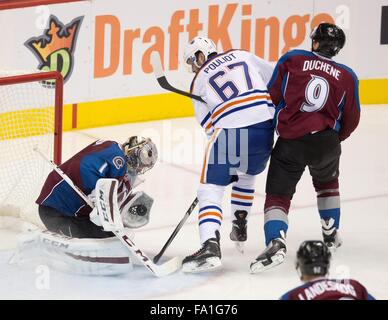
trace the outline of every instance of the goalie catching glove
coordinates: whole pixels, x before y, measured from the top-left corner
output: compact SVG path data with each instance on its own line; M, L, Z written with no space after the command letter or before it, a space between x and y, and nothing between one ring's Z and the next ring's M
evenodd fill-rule
M105 231L117 231L123 229L124 227L133 229L134 228L139 228L147 224L150 218L150 211L154 200L144 192L131 193L123 200L119 206L117 202L117 191L118 181L115 179L99 179L96 184L95 195L96 205L90 215L90 219L95 225L102 226Z
M123 202L120 207L120 211L123 223L125 227L132 228L139 228L149 223L151 208L154 200L148 195L145 192L141 191L129 195Z

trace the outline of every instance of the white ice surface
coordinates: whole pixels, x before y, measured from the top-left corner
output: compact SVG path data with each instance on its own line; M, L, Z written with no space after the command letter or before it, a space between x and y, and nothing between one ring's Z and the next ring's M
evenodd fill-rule
M164 278L155 278L144 268L136 266L132 273L122 277L91 277L66 274L49 268L48 282L41 286L43 267L9 265L8 261L14 251L17 233L8 227L0 229L0 299L223 299L227 300L250 299L275 299L288 290L300 284L294 268L295 253L302 240L321 238L321 232L314 191L307 170L298 186L289 215L288 254L285 263L262 274L253 275L249 273L249 263L264 249L263 216L264 191L266 172L259 176L256 187L256 197L248 227L248 238L244 255L238 253L229 239L231 225L229 210L229 190L224 196L224 218L221 230L221 237L223 269L215 273L188 275L179 272ZM358 280L366 286L372 294L381 299L388 299L388 150L387 146L388 132L388 106L367 106L362 109L361 123L355 134L342 144L343 152L340 167L340 183L342 204L341 233L344 243L334 256L331 272L333 276L349 276ZM155 201L150 223L136 233L135 243L152 257L159 251L195 197L201 168L203 137L193 117L180 119L132 124L70 132L64 134L64 160L97 138L123 141L133 134L151 135L159 148L160 160L154 169L145 175L146 181L140 188L154 197ZM198 230L195 210L166 253L168 257L189 255L199 248Z

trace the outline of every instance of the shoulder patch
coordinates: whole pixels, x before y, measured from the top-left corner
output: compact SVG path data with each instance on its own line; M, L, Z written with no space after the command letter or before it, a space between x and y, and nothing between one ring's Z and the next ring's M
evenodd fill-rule
M99 139L99 141L98 139L95 143L95 145L99 145L104 143L106 141L104 140Z
M113 161L114 166L119 170L120 169L124 166L125 162L125 160L120 156L116 156L115 158L114 156L112 163Z

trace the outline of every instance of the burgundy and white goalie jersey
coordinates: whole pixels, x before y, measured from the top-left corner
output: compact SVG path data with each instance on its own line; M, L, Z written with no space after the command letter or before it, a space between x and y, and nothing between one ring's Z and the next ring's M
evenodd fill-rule
M280 299L283 300L375 300L375 299L362 284L355 280L351 279L340 280L323 278L308 282L284 294Z
M312 133L332 128L337 131L341 141L346 139L358 125L360 117L360 110L358 80L356 74L346 66L312 52L303 50L292 50L281 57L276 66L268 87L272 100L276 107L276 129L279 136L288 139L294 139Z

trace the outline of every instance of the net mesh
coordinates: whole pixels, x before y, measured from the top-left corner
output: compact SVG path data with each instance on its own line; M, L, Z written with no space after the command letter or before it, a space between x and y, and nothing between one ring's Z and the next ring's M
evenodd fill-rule
M51 169L49 164L45 161L33 150L35 146L51 160L54 152L55 87L46 85L43 81L27 82L28 83L0 85L0 182L0 215L16 215L35 224L40 225L35 201L39 194L44 181ZM7 76L21 74L17 72L11 73L0 72L0 78Z

